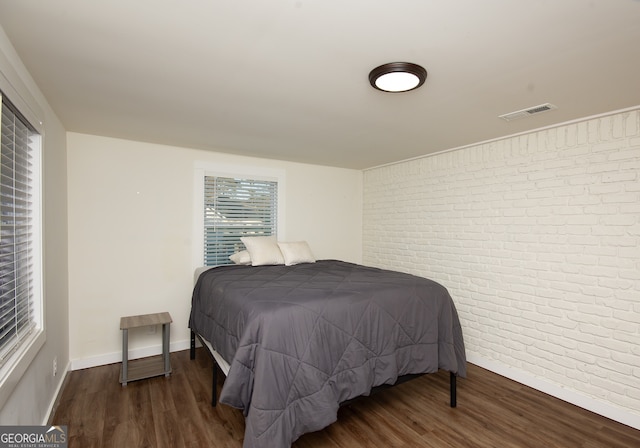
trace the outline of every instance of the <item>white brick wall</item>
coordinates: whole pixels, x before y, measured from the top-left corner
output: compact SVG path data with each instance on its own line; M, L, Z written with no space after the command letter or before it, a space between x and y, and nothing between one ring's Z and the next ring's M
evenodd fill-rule
M622 412L640 422L640 110L633 110L365 171L364 178L363 260L365 264L404 271L438 280L449 289L461 317L468 355L533 377Z

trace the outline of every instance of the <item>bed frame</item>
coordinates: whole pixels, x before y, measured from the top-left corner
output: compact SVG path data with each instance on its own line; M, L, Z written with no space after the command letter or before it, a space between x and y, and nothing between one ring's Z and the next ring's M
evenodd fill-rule
M212 383L212 397L211 404L214 408L217 403L217 373L219 368L226 377L228 374L230 366L205 338L191 330L190 345L190 359L195 359L196 337L207 350L213 362ZM386 389L421 376L424 374L409 374L398 377L397 381L392 385L382 385L374 387L371 391L372 394L380 390ZM457 388L456 375L450 371L450 405L453 409L457 406ZM342 402L341 406L349 403L358 398L356 398Z

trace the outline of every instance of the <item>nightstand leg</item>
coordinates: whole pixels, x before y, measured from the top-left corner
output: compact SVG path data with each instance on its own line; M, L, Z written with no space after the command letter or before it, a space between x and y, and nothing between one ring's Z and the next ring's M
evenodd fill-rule
M170 352L169 348L170 342L170 329L169 324L163 324L163 355L165 376L168 377L171 369L170 364Z
M127 386L128 370L128 330L123 328L122 339L122 386Z

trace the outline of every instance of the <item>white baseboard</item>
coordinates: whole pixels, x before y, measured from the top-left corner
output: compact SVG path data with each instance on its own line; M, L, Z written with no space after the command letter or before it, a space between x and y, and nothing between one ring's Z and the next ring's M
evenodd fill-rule
M71 370L77 370L110 364L122 362L122 354L119 350L119 352L110 353L91 357L71 360ZM162 344L147 347L129 350L129 360L158 355L162 354ZM188 340L170 342L170 352L180 351L185 350L190 348L190 341Z
M57 386L54 394L45 414L45 418L43 422L42 421L42 426L46 426L52 416L53 411L57 401L59 397L62 392L62 389L65 383L66 378L69 373L71 369L71 362L69 362L64 370L62 370L60 380ZM52 423L55 424L55 422Z
M533 376L528 373L510 367L495 361L486 359L471 353L467 353L467 361L478 366L527 386L545 393L562 400L636 429L640 429L640 415L632 413L626 410L592 398Z

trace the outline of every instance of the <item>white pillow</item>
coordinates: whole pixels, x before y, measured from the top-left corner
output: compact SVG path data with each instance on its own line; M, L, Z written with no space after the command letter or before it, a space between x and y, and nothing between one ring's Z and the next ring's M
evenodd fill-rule
M236 264L241 265L251 265L251 257L248 251L247 250L243 250L235 253L228 258Z
M240 238L250 255L252 266L269 265L275 265L284 264L284 259L274 235L268 237L242 237Z
M285 265L289 266L302 263L315 263L316 260L312 253L308 244L306 241L301 241L297 242L279 242L278 245L283 255Z

